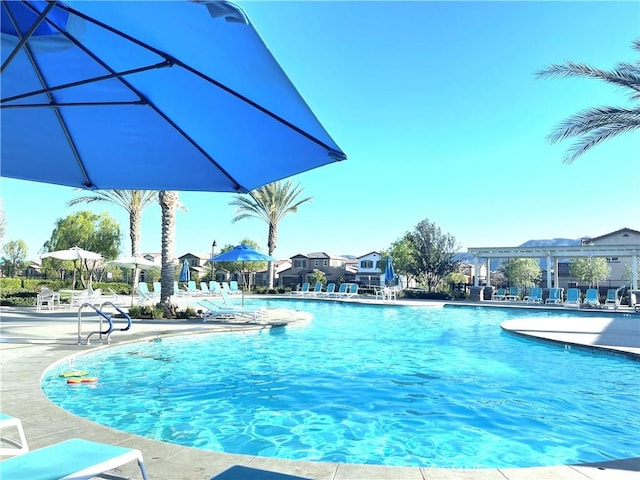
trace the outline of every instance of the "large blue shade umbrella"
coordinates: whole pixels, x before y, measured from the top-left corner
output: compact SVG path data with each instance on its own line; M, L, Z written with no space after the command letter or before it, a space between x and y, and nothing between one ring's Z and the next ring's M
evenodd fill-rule
M386 259L385 271L384 276L386 284L388 285L394 282L395 280L395 274L393 265L393 261L391 256L387 256Z
M179 281L183 282L187 282L190 281L190 271L189 264L187 260L184 260L180 271L179 277Z
M232 249L211 258L210 261L234 262L239 261L243 262L242 270L244 270L244 263L254 261L265 261L269 262L277 260L276 258L258 251L245 244L241 244L236 246ZM242 293L242 306L244 303L244 287Z
M247 192L268 183L346 158L287 77L242 10L227 1L133 1L111 2L89 1L1 1L1 128L2 176L93 189L134 189L196 191Z

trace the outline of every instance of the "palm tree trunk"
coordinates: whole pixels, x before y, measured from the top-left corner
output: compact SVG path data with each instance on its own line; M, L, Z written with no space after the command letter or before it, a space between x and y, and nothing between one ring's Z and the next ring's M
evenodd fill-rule
M158 197L162 212L161 255L161 298L160 302L165 305L169 306L170 302L170 298L173 293L173 285L175 274L174 270L175 230L175 213L178 201L178 193L174 191L160 191Z
M268 254L272 257L275 250L277 241L277 225L271 224L269 225L268 242ZM273 262L270 261L268 264L268 289L271 290L274 288L275 266Z
M141 214L141 210L136 208L132 208L130 212L129 218L130 224L130 235L132 256L137 257L139 254L140 230ZM139 280L139 269L135 267L134 272L134 277L133 288L135 292L137 288Z

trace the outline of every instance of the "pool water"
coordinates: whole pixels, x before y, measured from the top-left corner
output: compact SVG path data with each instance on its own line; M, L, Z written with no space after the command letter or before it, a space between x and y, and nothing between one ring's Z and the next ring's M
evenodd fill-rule
M67 363L55 366L43 379L42 388L52 401L71 412L107 426L159 440L207 450L302 460L405 466L468 468L497 468L571 464L640 456L640 374L640 361L524 339L501 331L500 322L520 316L539 317L541 322L553 321L549 313L528 311L524 313L488 308L461 307L429 308L366 305L296 300L269 300L259 304L310 311L315 317L310 324L256 333L181 336L114 347L76 358L73 369L86 370L99 379L98 384L70 386L57 374L69 370ZM554 311L553 316L570 315Z

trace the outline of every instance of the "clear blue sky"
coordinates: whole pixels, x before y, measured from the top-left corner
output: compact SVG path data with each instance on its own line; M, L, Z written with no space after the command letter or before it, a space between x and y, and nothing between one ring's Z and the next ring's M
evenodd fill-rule
M600 105L629 106L630 101L623 91L591 79L535 79L534 72L547 65L573 59L609 70L620 61L637 62L640 56L630 45L640 34L640 2L286 2L239 2L289 77L349 159L293 177L314 200L280 223L277 258L315 251L359 255L386 248L425 218L456 238L462 247L516 246L530 239L595 237L623 227L640 229L640 131L609 140L568 166L561 162L570 141L550 146L544 138L562 119L587 108ZM56 220L80 209L107 211L121 223L122 254L130 254L127 215L118 208L94 204L68 209L66 202L83 193L75 189L2 178L2 195L7 223L6 240L26 240L30 259L36 259L44 242L49 239ZM214 238L220 247L249 237L266 250L267 226L256 219L231 224L230 193L180 193L181 200L189 211L177 213L176 257L189 252L209 252ZM160 209L155 204L143 212L141 251L160 252Z

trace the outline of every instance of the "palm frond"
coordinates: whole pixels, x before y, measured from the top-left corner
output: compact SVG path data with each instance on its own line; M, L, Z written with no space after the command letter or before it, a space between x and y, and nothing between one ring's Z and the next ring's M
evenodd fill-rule
M640 123L634 124L613 124L601 127L593 131L579 140L569 149L568 154L563 161L563 163L571 164L577 158L595 146L604 141L615 136L640 128Z
M640 125L640 108L632 109L609 107L596 107L571 116L560 123L546 139L551 143L556 143L570 137L574 137L586 134L608 125Z

